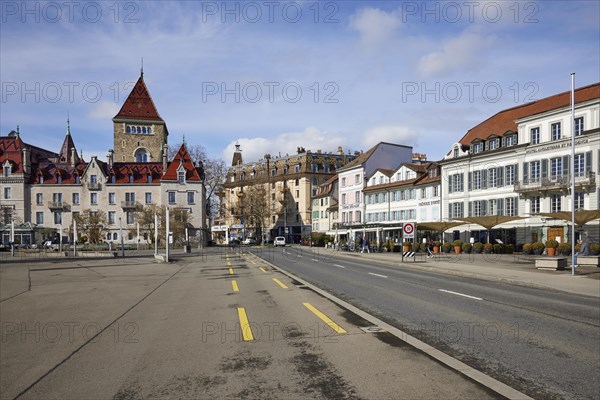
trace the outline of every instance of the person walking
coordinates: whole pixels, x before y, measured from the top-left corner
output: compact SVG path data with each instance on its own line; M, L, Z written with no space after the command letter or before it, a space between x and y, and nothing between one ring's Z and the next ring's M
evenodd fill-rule
M367 238L365 236L363 243L363 249L366 250L367 253L370 253L369 244L369 242Z

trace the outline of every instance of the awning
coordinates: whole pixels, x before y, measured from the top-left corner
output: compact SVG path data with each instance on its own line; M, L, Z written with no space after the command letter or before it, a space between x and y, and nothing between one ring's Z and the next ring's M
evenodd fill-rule
M508 222L527 218L528 217L511 216L507 216L495 215L493 216L465 217L466 218L456 218L454 219L462 221L465 223L477 224L483 227L487 230L491 230L495 226Z
M443 232L454 227L465 224L465 222L447 221L439 221L435 222L416 222L416 230L431 230L439 232Z
M575 210L575 225L580 229L586 224L594 220L600 219L600 210ZM549 218L558 219L570 222L572 221L572 211L559 211L561 212L545 213L539 213L535 215Z

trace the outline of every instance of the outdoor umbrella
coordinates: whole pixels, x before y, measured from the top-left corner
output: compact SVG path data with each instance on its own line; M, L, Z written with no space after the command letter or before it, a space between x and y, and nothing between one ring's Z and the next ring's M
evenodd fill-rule
M600 210L575 210L575 225L580 229L587 223L600 218ZM545 213L539 213L534 215L550 218L563 220L571 222L572 218L572 211L559 211L561 212Z
M494 215L492 216L466 217L464 218L456 218L454 219L462 221L465 223L470 223L479 225L485 228L488 232L488 244L489 242L489 231L494 227L501 224L508 222L525 218L526 217Z
M443 238L443 232L457 226L465 224L465 222L449 221L439 221L435 222L417 222L416 227L417 230L431 230L436 231L441 233L441 237Z

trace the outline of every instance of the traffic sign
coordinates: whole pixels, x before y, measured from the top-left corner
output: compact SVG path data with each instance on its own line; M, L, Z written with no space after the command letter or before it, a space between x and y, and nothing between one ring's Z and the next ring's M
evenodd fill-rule
M415 224L413 223L405 223L403 226L403 236L406 238L410 238L414 237Z

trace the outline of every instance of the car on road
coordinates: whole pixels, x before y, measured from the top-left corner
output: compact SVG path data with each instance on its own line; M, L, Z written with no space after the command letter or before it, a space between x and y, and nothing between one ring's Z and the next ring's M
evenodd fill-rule
M257 243L257 241L253 238L246 238L243 242L244 245L253 245Z
M274 247L281 246L286 246L285 237L279 236L275 238L273 243Z

